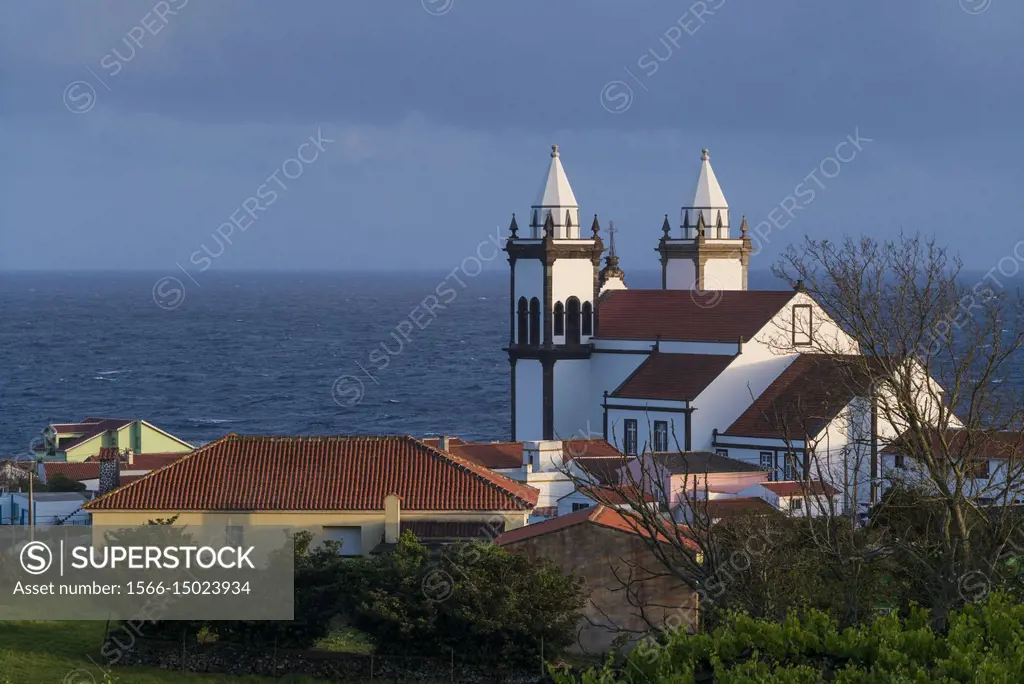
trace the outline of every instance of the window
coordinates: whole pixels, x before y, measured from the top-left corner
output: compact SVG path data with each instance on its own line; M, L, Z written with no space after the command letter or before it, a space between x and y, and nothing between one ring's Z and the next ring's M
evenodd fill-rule
M812 307L809 305L794 305L792 314L793 320L792 341L794 346L811 345L813 337L812 324Z
M566 344L580 344L580 301L575 297L570 297L566 303Z
M553 324L553 334L556 336L560 336L565 334L564 305L560 302L555 302L553 316L554 317Z
M529 315L529 344L535 346L539 346L540 342L540 316L541 316L539 299L535 297L530 300Z
M590 508L592 504L586 503L572 503L572 511L575 512L586 509Z
M593 335L593 308L591 302L584 302L582 306L582 313L581 330L583 335Z
M243 543L243 526L232 526L230 525L226 527L226 544L229 546L241 546Z
M628 455L637 455L637 420L633 419L626 419L624 422L624 453Z
M791 481L796 479L796 471L795 454L790 453L785 455L785 460L782 468L783 472L784 480Z
M517 341L519 345L526 345L528 342L528 335L529 331L528 324L528 303L525 297L521 297L518 302L517 315Z
M728 457L728 450L726 449L716 449L715 451L716 455L726 457Z
M759 459L760 467L769 473L768 477L769 481L775 480L775 475L774 452L760 452Z
M789 499L789 510L792 512L802 511L803 507L803 497L793 497Z
M653 434L654 451L659 452L668 451L668 421L654 421L653 426L654 436Z
M987 479L990 475L989 464L989 460L981 460L968 467L968 477L976 479Z
M905 458L903 454L895 454L894 459L894 467L898 469L906 469Z

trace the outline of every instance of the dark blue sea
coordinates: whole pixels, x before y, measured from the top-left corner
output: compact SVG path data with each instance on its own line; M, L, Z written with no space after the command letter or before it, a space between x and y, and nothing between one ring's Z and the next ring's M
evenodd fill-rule
M508 338L508 277L503 268L469 277L462 273L349 274L207 272L197 285L181 274L181 283L155 285L161 273L0 273L0 458L23 454L48 423L97 416L144 419L195 444L206 442L227 434L451 434L473 439L509 439L509 363L502 349ZM626 274L631 287L658 287L658 274ZM770 275L751 273L752 288L772 287Z

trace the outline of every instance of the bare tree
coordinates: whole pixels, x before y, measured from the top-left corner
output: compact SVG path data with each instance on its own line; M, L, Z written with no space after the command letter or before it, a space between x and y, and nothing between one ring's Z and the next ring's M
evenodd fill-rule
M966 278L961 261L931 239L904 235L882 242L867 238L838 242L808 240L787 250L774 271L812 296L848 337L822 334L822 321L810 321L804 337L807 351L828 354L839 370L827 382L867 404L871 450L870 474L875 517L888 523L887 535L874 541L873 553L893 552L913 568L940 624L951 609L963 601L962 581L969 572L1001 573L997 560L1011 552L1022 528L1016 505L1024 496L1022 456L1024 404L1019 390L1006 383L1024 340L1024 308L1019 293L1010 292L991 272L982 280ZM880 451L898 452L909 465L902 474L915 497L880 497L881 486L895 484L881 470ZM899 506L929 511L927 520L900 521ZM1001 461L999 476L980 472L993 456ZM817 450L816 458L823 461L827 450ZM860 353L850 353L850 338Z

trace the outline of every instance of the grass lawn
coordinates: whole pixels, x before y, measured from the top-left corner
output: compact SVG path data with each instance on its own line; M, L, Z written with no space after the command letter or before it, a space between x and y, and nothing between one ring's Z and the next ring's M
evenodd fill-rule
M103 644L105 623L101 622L43 622L39 621L27 622L0 621L0 684L106 684L105 671L90 661L88 655L100 663L99 651ZM110 672L112 682L120 684L198 684L229 683L233 684L283 682L293 684L323 684L324 680L299 677L283 678L243 677L224 675L205 675L182 673L150 668L113 668Z

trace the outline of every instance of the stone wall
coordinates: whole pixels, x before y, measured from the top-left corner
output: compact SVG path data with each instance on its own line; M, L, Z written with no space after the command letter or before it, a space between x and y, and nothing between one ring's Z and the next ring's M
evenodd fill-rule
M697 617L697 595L675 578L666 575L663 567L651 551L646 541L638 535L587 522L503 545L508 551L523 553L532 558L545 556L551 559L566 573L577 572L585 580L590 596L578 629L578 652L593 654L605 653L613 649L628 650L643 634L651 631L651 622L658 628L694 630Z

